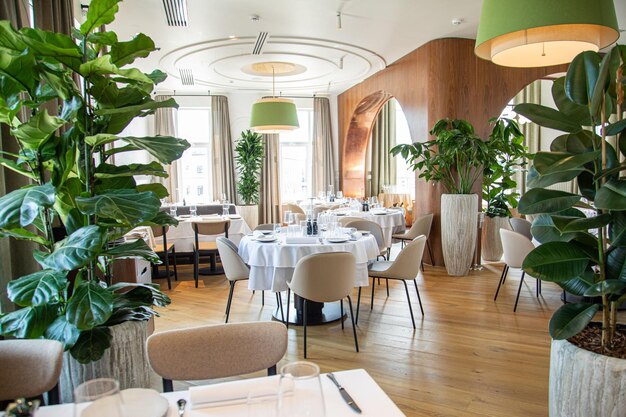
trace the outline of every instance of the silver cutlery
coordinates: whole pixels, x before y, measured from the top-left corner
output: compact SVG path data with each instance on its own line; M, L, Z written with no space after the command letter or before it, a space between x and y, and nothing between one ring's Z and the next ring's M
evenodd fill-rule
M178 415L179 417L183 417L184 415L186 404L188 402L184 399L180 399L177 401L178 411Z
M344 401L356 412L360 414L362 412L351 396L350 396L342 385L340 385L333 374L334 373L328 373L327 376L336 386L338 389Z

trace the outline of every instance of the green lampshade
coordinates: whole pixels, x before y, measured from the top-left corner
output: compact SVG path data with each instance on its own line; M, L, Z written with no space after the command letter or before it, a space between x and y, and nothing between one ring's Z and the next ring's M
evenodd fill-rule
M588 50L597 51L614 43L619 37L619 33L613 0L484 0L476 41L475 52L477 56L503 66L516 67L537 67L569 63L578 53Z
M296 106L291 100L281 98L273 97L260 99L255 102L252 107L250 127L254 130L261 133L278 133L282 131L287 131L299 128Z

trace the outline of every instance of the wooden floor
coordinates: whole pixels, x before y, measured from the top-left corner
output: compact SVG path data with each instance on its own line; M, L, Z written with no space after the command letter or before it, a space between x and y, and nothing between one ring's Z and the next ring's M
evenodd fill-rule
M358 327L360 353L355 353L350 322L346 322L345 330L337 323L309 328L308 360L316 362L323 372L359 368L365 368L407 416L461 417L466 416L547 416L549 349L548 322L552 312L561 304L559 288L555 284L543 283L543 296L535 298L535 279L525 279L517 312L512 312L520 274L512 269L496 303L493 299L502 264L488 264L484 270L465 277L448 277L443 268L426 267L418 282L425 312L424 319L420 316L414 287L409 287L418 329L412 328L404 287L401 282L390 282L390 297L386 296L384 282L377 286L373 311L369 309L370 289L364 290ZM179 279L167 293L173 302L156 321L156 331L223 322L229 286L223 276L205 277L198 288L194 288L191 266L182 266L179 270ZM272 293L266 292L265 307L261 307L261 294L248 291L245 283L236 289L230 318L231 322L270 320L277 301ZM303 336L301 327L290 327L288 352L283 362L303 359ZM157 280L163 287L167 287L164 280Z

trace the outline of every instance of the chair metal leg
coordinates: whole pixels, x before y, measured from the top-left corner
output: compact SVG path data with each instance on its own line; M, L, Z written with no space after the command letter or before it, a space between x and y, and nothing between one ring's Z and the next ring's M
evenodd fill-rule
M389 281L390 280L386 279L386 287L387 297L389 297Z
M290 293L291 293L290 289L288 289L287 302L287 306L286 311L287 309L287 315L286 326L288 329L289 324L290 306Z
M352 306L351 297L347 295L348 303L349 303L350 315L352 323L353 333L355 344L356 351L358 354L359 350L357 336L356 332L356 328L353 310Z
M267 374L268 376L272 376L276 375L277 371L277 367L275 364L267 369Z
M262 297L261 295L262 301L262 306L264 306L264 299L265 299L264 295L264 291L262 289Z
M372 278L372 292L371 301L370 310L373 310L374 295L375 283L375 278Z
M413 281L414 283L417 295L420 308L422 316L424 316L424 312L422 304L420 295L417 284L416 280L414 279Z
M47 392L47 401L46 405L56 405L60 404L60 395L59 384L57 383L52 389Z
M225 323L228 323L230 309L236 281L229 281L230 286L229 293L226 310L226 314Z
M426 241L426 245L428 250L432 266L433 264L434 266L434 258L432 252L431 247L429 243L428 238Z
M166 275L168 287L168 290L171 290L171 277L169 261L169 253L165 247L164 256L164 258L166 271Z
M358 298L357 303L356 314L355 323L359 324L358 323L358 319L359 315L360 305L361 293L362 287L359 287L358 290Z
M175 281L178 281L177 269L177 265L176 252L175 247L172 248L172 252L174 271L174 275Z
M344 328L344 311L343 300L344 299L340 300L340 315L341 325L342 331Z
M277 302L277 307L280 309L281 319L283 323L285 322L285 318L284 313L282 302L282 297L281 297L279 292L277 292L275 293Z
M494 297L494 301L498 300L497 299L498 294L502 284L504 283L504 279L505 279L508 272L508 265L505 264L505 265L501 274L498 287Z
M194 274L195 284L195 288L198 288L199 270L199 252L197 251L195 252L194 267Z
M536 298L540 297L539 296L540 291L539 290L540 280L538 279L536 279Z
M564 304L567 304L566 292L567 291L563 290L563 300Z
M304 357L306 360L307 356L307 300L303 298L303 318L304 338Z
M523 272L521 277L519 286L518 290L515 304L514 308L514 312L516 312L516 310L518 303L521 290L522 287L525 274L525 272Z
M163 392L173 392L173 382L171 379L167 379L163 378L162 380L163 384Z
M403 283L405 287L405 291L407 296L407 299L409 307L411 317L414 330L415 328L416 330L415 320L414 322L414 317L411 304L410 298L408 290L408 287L405 280L402 280Z

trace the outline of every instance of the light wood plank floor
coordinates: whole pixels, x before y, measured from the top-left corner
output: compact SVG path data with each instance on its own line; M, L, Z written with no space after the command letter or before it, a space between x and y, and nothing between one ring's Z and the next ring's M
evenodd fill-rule
M535 279L525 279L517 312L512 313L520 272L511 270L497 301L493 301L502 265L495 263L466 277L448 277L443 268L426 267L418 282L425 312L424 319L420 315L414 288L409 287L415 313L417 329L412 328L404 288L401 282L390 282L390 297L386 296L384 282L377 286L373 311L369 309L370 287L363 292L358 331L360 354L354 351L352 331L349 319L343 331L339 323L309 327L309 359L319 364L323 372L357 368L365 368L407 416L461 417L466 416L547 416L549 351L550 341L547 329L551 312L560 305L560 290L555 284L543 283L543 296L535 298ZM173 289L165 292L172 298L172 305L160 311L162 317L156 318L156 331L223 322L229 286L223 276L205 277L198 288L194 288L191 266L180 266L179 271L180 282L173 282ZM230 322L269 320L277 301L272 293L265 292L266 305L262 308L260 292L253 295L244 282L236 289L230 316ZM283 362L303 359L301 327L289 327L289 350ZM155 280L165 288L165 280ZM356 302L356 289L352 298Z

